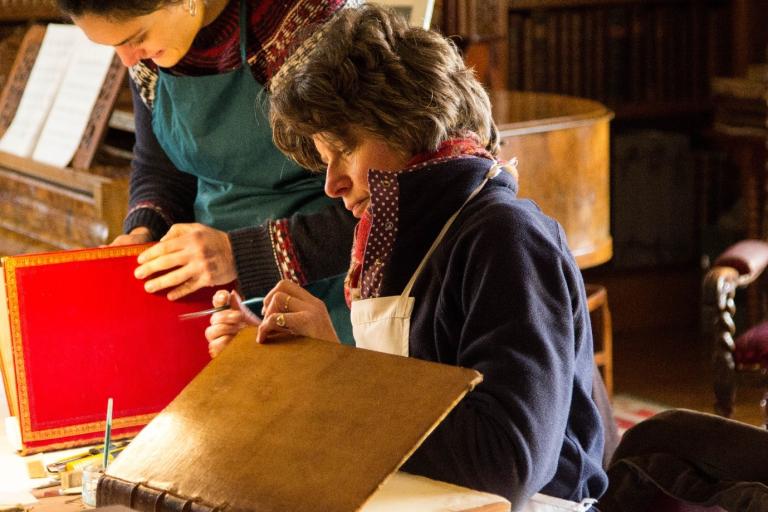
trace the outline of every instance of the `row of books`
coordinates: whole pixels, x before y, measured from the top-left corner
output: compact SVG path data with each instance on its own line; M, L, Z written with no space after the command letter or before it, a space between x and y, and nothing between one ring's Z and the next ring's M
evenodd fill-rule
M712 92L714 100L714 122L730 127L743 128L750 130L757 139L765 136L766 124L768 117L768 105L765 100L768 96L768 64L755 64L749 68L746 76L733 78L729 77L714 77L712 81Z
M708 76L712 75L715 57L710 43L717 10L703 2L643 3L597 7L577 7L527 10L511 10L509 18L509 84L512 89L554 92L598 99L613 105L624 103L691 101L707 98L708 92Z

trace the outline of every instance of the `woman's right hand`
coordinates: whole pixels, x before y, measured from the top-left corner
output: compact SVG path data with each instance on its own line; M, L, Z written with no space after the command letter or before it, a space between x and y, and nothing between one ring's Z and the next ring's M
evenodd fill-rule
M117 236L109 245L114 246L130 245L147 243L152 241L150 230L148 228L141 226L133 229L130 233Z
M210 326L206 328L205 335L208 342L208 350L211 357L215 357L225 348L238 332L248 325L258 325L262 322L258 317L250 312L247 307L241 305L241 299L235 291L230 292L220 290L215 293L212 301L214 307L220 307L229 304L231 308L212 314L210 321Z
M266 342L271 338L277 338L287 335L303 336L340 343L325 305L322 300L314 296L296 283L289 280L282 280L265 296L263 311L264 318L259 327L256 341L260 343Z

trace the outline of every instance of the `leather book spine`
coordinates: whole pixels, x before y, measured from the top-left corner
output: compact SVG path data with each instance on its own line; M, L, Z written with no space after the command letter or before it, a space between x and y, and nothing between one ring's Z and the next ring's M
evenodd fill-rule
M129 482L106 475L100 479L97 488L96 502L99 507L111 505L123 505L140 512L220 512L219 508L197 501L181 497L138 483Z

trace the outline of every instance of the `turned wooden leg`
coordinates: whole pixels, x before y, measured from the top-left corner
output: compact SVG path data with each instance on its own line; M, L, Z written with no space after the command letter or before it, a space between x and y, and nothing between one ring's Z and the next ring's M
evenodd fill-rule
M731 417L735 400L735 385L733 361L729 354L720 354L714 362L714 380L715 410L716 414L727 418Z
M715 397L715 413L728 418L732 415L735 398L735 364L733 359L735 326L734 317L736 310L734 297L737 285L738 274L734 269L725 267L716 267L706 274L703 284L703 306L702 310L703 330L712 344L712 355L713 385Z

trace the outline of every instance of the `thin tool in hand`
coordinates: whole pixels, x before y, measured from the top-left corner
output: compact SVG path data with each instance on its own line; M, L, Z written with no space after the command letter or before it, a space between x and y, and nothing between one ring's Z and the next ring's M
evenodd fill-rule
M179 315L179 319L184 320L207 316L220 311L226 310L231 308L230 304L225 304L225 305L196 312L188 313ZM264 297L255 297L243 301L240 303L250 307L254 306L259 309L263 305Z

